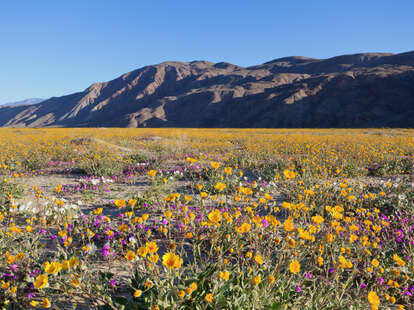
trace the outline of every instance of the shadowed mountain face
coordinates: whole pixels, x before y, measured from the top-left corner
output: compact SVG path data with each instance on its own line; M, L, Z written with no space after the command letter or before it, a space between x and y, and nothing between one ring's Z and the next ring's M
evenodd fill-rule
M0 126L31 127L115 127L317 127L414 127L414 52L399 54L370 53L340 56L322 60L303 57L289 57L278 59L256 66L246 68L226 63L213 63L204 61L184 62L168 62L135 70L109 82L93 84L84 91L61 97L54 97L40 103L28 106L0 107Z

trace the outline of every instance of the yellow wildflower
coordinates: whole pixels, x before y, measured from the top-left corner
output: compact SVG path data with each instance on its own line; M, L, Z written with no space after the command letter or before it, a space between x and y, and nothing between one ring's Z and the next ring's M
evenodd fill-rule
M163 265L170 269L175 269L180 268L182 263L182 259L176 254L172 252L170 252L163 255Z
M34 286L37 289L41 289L47 286L48 284L48 276L45 274L41 274L35 279Z
M290 263L289 268L290 272L294 274L298 274L296 273L300 272L300 266L301 268L300 263L296 260L294 260Z

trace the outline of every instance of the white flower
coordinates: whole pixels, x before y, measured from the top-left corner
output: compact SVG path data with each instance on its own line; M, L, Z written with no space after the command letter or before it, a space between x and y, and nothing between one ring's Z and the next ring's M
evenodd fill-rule
M34 203L31 201L30 201L25 204L20 205L19 207L19 211L24 212L28 211L30 210L30 206Z
M32 277L28 275L26 275L24 279L26 282L34 282L34 277Z
M92 254L96 252L97 248L95 244L91 243L89 243L86 245L88 248L88 253Z
M399 194L398 197L399 200L405 200L406 198L407 197L403 194Z

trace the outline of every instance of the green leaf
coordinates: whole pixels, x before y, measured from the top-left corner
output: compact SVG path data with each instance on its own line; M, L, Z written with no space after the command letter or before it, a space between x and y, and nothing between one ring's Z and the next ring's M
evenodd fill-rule
M117 303L121 305L125 305L124 306L128 304L128 299L124 297L120 296L116 296L112 297L112 300L116 303Z
M277 310L282 308L283 303L279 302L274 302L274 303L268 306L267 305L265 309L268 310Z

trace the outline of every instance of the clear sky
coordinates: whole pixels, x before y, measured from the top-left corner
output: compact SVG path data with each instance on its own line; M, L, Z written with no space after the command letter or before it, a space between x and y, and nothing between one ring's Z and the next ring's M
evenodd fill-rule
M391 52L396 53L414 50L414 0L357 0L340 1L336 0L183 0L0 0L0 103L35 97L45 98L63 95L83 90L94 82L111 80L122 74L146 65L172 60L186 61L205 60L216 62L225 61L244 66L259 64L276 58L297 55L319 58L362 52Z

